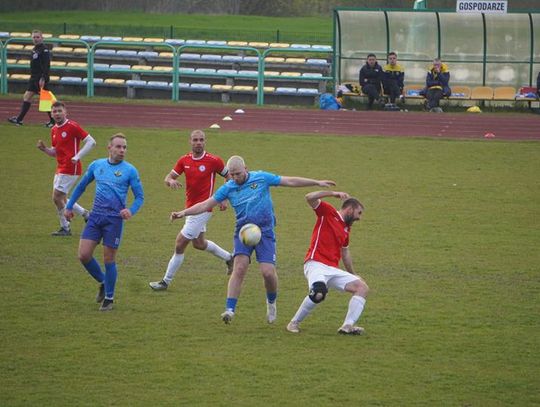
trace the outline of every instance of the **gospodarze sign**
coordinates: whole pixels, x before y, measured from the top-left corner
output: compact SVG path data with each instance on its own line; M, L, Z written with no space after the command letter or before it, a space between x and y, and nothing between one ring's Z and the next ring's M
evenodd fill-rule
M456 12L461 13L485 13L500 14L507 13L508 0L457 0L456 5Z

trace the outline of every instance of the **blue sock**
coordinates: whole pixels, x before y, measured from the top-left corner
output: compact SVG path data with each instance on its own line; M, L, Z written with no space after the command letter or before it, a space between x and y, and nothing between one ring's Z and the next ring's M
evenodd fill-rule
M83 265L91 276L97 281L100 283L103 283L105 276L99 264L94 257L89 262L85 264L83 262Z
M273 303L276 301L277 296L277 292L272 293L268 292L267 293L267 302L272 304Z
M106 270L104 284L105 282L105 299L114 299L115 284L117 279L117 272L116 263L114 262L112 263L105 264L105 268Z
M228 310L232 310L230 311L235 312L236 305L238 300L237 298L228 297L226 301L226 309Z

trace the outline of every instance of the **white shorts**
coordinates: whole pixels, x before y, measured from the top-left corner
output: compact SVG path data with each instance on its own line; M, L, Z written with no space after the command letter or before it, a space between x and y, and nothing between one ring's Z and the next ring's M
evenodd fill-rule
M360 279L358 276L349 273L338 268L332 267L317 261L310 260L304 264L304 272L305 276L308 281L308 286L311 287L315 282L320 281L324 282L328 288L333 288L339 291L345 291L345 286L349 283Z
M190 240L196 239L201 233L206 232L206 225L212 216L212 212L206 212L196 215L186 216L184 225L180 233L186 238Z
M55 174L53 184L53 188L67 195L70 191L77 181L79 177L78 175Z

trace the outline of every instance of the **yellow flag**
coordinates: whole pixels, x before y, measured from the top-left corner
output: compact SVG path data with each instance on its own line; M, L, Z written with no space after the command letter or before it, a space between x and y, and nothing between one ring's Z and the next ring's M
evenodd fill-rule
M42 89L40 90L39 101L39 111L44 112L50 112L52 109L52 104L57 100L55 96L52 92L47 90Z

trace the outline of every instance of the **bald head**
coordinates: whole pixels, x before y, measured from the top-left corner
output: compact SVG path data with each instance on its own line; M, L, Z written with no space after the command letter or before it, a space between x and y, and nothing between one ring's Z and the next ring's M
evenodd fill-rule
M226 165L230 176L234 182L238 184L242 184L246 181L248 174L244 159L239 156L231 156L228 161Z
M205 133L201 130L193 130L190 135L190 143L193 155L195 158L199 158L203 155L205 150L206 138Z

